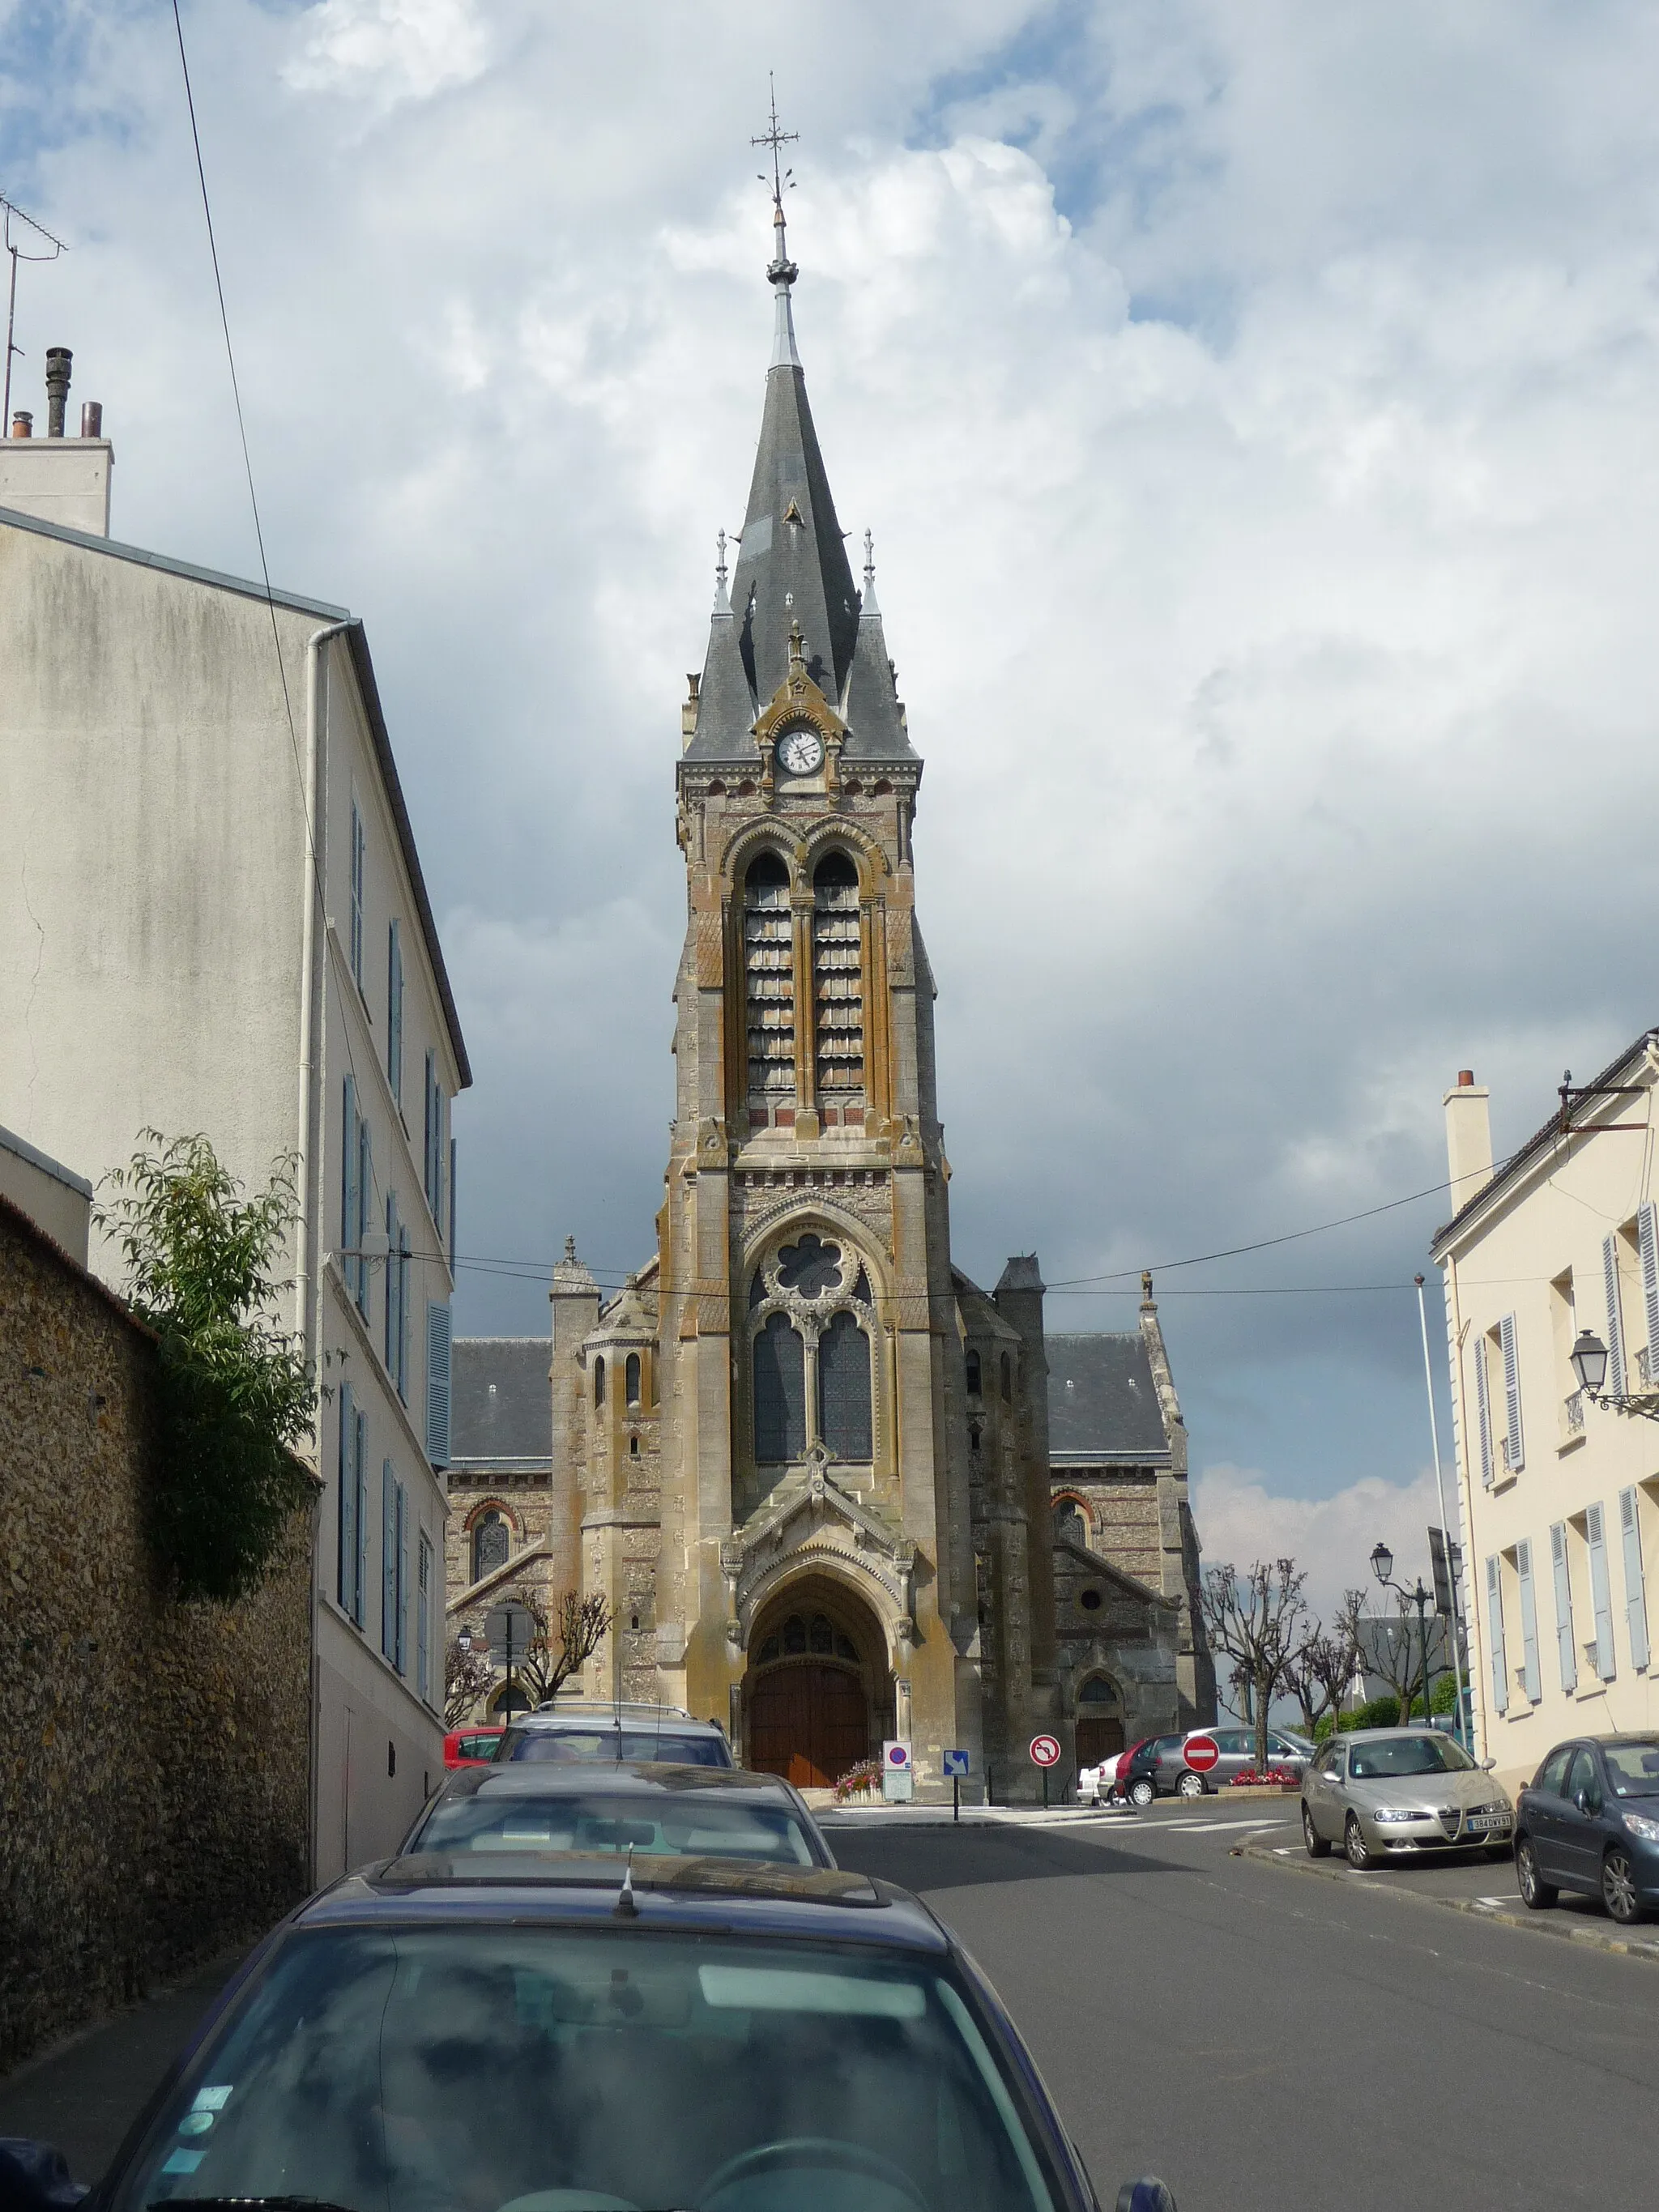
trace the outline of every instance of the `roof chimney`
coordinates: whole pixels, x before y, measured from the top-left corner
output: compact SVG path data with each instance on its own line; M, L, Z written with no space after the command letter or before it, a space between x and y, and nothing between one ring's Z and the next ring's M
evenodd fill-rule
M1487 1088L1475 1085L1473 1070L1459 1070L1455 1086L1444 1094L1450 1198L1453 1212L1462 1209L1491 1179L1493 1164Z
M46 378L48 403L48 437L60 439L64 435L65 410L70 380L72 353L69 348L58 346L47 349Z
M88 400L82 406L80 434L84 439L100 439L102 435L102 412L101 403Z
M33 413L25 410L17 410L13 412L10 434L13 439L24 440L33 438Z

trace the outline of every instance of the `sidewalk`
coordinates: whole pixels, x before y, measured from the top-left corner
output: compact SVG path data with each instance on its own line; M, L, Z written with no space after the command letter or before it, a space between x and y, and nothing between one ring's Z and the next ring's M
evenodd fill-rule
M76 2179L91 2184L99 2179L145 2102L163 2077L197 2022L248 1947L240 1946L187 1978L127 2011L92 2025L0 2078L0 2136L29 2136L54 2143L64 2152Z

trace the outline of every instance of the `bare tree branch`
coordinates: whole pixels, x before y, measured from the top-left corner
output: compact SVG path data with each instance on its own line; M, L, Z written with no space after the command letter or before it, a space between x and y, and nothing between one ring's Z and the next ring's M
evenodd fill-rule
M1254 1717L1258 1771L1267 1767L1268 1709L1287 1686L1287 1674L1300 1651L1307 1614L1303 1594L1306 1575L1287 1557L1273 1563L1255 1562L1243 1577L1229 1564L1205 1570L1200 1600L1212 1646L1237 1662L1249 1683Z
M536 1632L518 1675L532 1705L550 1700L593 1654L614 1625L611 1609L603 1593L567 1590L559 1601L556 1620L550 1620L547 1606L538 1593L522 1593L520 1597L536 1622Z
M464 1722L481 1698L487 1697L494 1682L494 1669L487 1654L475 1648L463 1652L456 1638L451 1637L445 1653L445 1698L444 1709L446 1727L453 1729Z

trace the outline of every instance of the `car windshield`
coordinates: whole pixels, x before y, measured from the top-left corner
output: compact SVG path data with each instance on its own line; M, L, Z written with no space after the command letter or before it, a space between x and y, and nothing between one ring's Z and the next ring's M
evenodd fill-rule
M511 1729L501 1741L497 1760L558 1763L644 1761L726 1768L732 1764L724 1740L715 1734L677 1734L671 1729L617 1727L598 1723L589 1726Z
M1650 1741L1603 1744L1602 1754L1613 1788L1618 1796L1659 1796L1659 1738Z
M599 1791L539 1797L485 1789L440 1802L410 1846L422 1853L526 1850L590 1854L638 1850L646 1854L713 1856L807 1866L819 1863L801 1818L788 1806L764 1802L746 1790L723 1796L706 1788L646 1796Z
M315 1930L292 1937L168 2100L112 2198L112 2212L204 2200L311 2199L351 2212L1051 2212L1054 2198L1003 2072L957 1987L932 1966L854 1948L642 1931L407 1928Z
M1349 1778L1354 1780L1398 1778L1470 1771L1475 1764L1452 1737L1436 1733L1354 1744L1349 1752Z

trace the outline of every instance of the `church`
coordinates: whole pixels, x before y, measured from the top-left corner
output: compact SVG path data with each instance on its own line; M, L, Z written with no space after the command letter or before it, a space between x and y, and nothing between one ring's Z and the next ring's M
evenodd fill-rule
M862 591L856 586L806 397L781 195L774 198L774 337L753 483L732 566L722 538L706 658L682 705L676 820L687 874L687 928L674 991L677 1103L653 1255L607 1297L570 1244L552 1273L550 1339L456 1342L447 1607L453 1628L514 1589L604 1591L615 1626L583 1676L589 1694L663 1701L722 1722L744 1764L823 1785L899 1738L911 1743L919 1794L939 1791L946 1748L968 1751L974 1791L1028 1798L1042 1786L1027 1747L1039 1731L1061 1739L1061 1778L1115 1743L1213 1717L1215 1689L1197 1605L1198 1547L1187 1494L1186 1437L1148 1283L1133 1336L1069 1339L1056 1406L1036 1259L1015 1255L988 1292L951 1264L947 1163L935 1089L933 977L917 918L914 830L922 773L885 641L866 535ZM1051 1407L1067 1432L1062 1465L1051 1451Z

